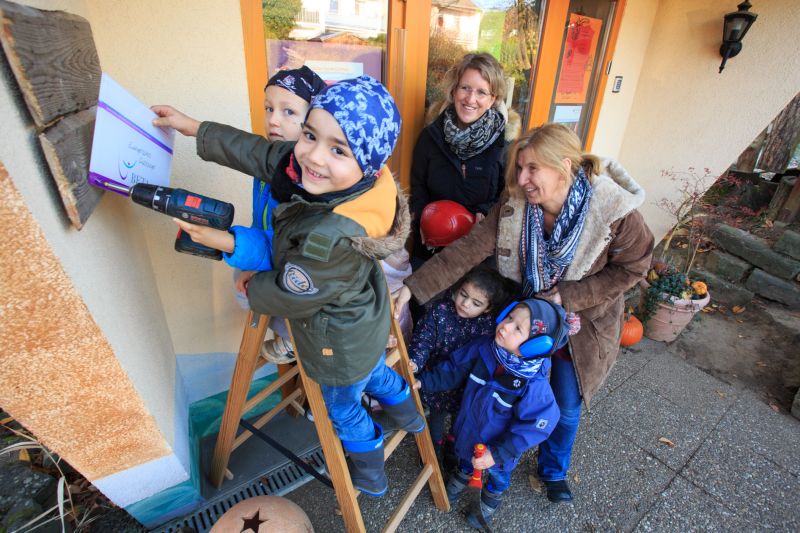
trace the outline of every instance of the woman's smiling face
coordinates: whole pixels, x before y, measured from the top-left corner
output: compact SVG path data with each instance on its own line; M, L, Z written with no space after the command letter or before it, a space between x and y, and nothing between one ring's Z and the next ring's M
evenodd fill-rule
M563 203L569 190L570 183L559 170L541 165L538 160L535 153L530 147L519 152L517 159L517 182L529 203L544 206L558 205L559 209ZM568 175L571 162L566 158L563 162Z
M494 103L497 97L492 94L491 86L488 81L484 79L480 72L476 69L468 68L463 73L453 93L453 101L459 125L464 128L481 118Z

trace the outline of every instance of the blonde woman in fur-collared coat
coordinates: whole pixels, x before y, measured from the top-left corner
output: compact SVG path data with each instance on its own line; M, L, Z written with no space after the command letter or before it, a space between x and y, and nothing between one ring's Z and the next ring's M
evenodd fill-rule
M644 275L650 263L654 241L653 236L637 209L644 202L644 191L619 163L582 153L579 139L572 131L560 124L546 124L524 134L514 145L509 154L506 176L507 189L500 201L470 233L444 249L406 280L398 298L401 303L413 295L420 305L451 285L473 266L494 254L500 274L522 283L524 297L540 297L562 305L567 312L572 331L568 346L553 354L551 383L561 414L558 426L539 449L538 473L547 490L547 497L554 502L571 501L573 497L567 481L567 473L579 422L582 402L588 405L617 359L624 311L624 292L634 286Z

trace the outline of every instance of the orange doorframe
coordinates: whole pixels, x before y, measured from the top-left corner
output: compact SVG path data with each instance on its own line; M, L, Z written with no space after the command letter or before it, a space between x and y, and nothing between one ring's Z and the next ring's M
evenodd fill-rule
M406 191L410 191L410 173L413 151L417 139L424 126L425 100L429 41L428 37L431 6L431 0L390 0L389 9L389 29L387 58L387 86L395 98L403 121L398 145L394 152L394 161L390 168L398 175L401 185Z
M568 16L569 0L551 0L546 3L546 9L534 76L534 84L531 90L532 99L527 124L527 130L549 121L550 102L555 86L565 26Z
M240 0L240 5L243 35L243 42L251 122L251 131L265 136L264 125L263 90L268 78L266 51L264 36L261 0Z
M552 0L546 4L546 10L536 67L532 96L533 100L529 113L527 128L531 128L541 125L549 120L550 105L557 77L565 27L569 13L569 0ZM626 0L618 0L612 21L603 64L599 66L602 70L595 93L585 145L587 152L591 148L608 78L607 71L613 56L626 3Z

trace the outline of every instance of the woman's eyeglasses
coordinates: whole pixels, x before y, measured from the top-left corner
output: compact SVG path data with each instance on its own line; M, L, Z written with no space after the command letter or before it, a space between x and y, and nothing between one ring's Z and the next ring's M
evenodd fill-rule
M491 96L492 94L483 89L475 89L468 85L460 85L457 90L466 95L471 96L474 92L477 100L483 100Z

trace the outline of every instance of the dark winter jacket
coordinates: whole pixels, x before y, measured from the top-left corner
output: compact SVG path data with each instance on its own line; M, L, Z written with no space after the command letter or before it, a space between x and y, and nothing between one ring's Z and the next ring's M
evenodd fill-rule
M416 323L411 341L408 346L409 357L421 371L432 369L449 358L451 353L477 337L492 333L496 326L490 313L485 313L473 318L463 318L458 316L452 296L450 293L427 308L422 318ZM462 390L455 389L447 392L434 393L422 392L423 401L433 410L456 414L461 402Z
M523 453L547 439L559 420L560 413L548 380L551 363L549 358L545 359L534 377L526 381L506 373L502 380L495 375L499 364L492 349L493 336L489 335L478 338L452 353L450 360L443 362L432 371L421 374L422 391L431 392L457 388L466 382L461 406L452 430L456 438L455 451L459 458L466 461L471 460L475 443L483 443L487 445L498 467L503 471L509 472L514 469Z
M419 222L422 210L430 202L441 200L449 200L457 202L473 213L487 214L491 207L497 202L504 187L505 157L504 151L506 146L512 139L508 138L509 127L491 145L475 156L465 161L460 160L449 147L445 141L443 127L444 114L441 114L436 120L423 129L414 148L411 172L411 191L410 208L412 213L415 257L426 259L431 256L419 239Z
M385 350L390 326L390 298L379 260L402 248L409 232L409 217L407 205L388 170L384 168L373 187L330 202L309 202L295 195L287 202L279 204L274 211L273 270L257 273L248 284L248 298L252 309L260 313L288 318L295 342L295 349L308 375L318 383L335 386L349 385L365 377L374 367ZM213 161L267 181L288 179L286 172L294 142L270 142L262 137L219 124L203 122L197 135L197 152L203 159Z
M601 174L592 178L593 192L582 233L572 261L557 286L566 311L578 313L581 320L581 330L569 338L569 349L575 368L582 396L588 407L592 397L599 389L617 357L622 328L625 292L641 280L649 267L654 243L653 236L637 209L644 202L645 192L618 162L608 159ZM521 282L522 262L519 252L526 200L504 196L482 223L476 225L470 233L444 249L404 282L421 305L455 282L471 268L490 256L495 255L499 272L510 279Z

